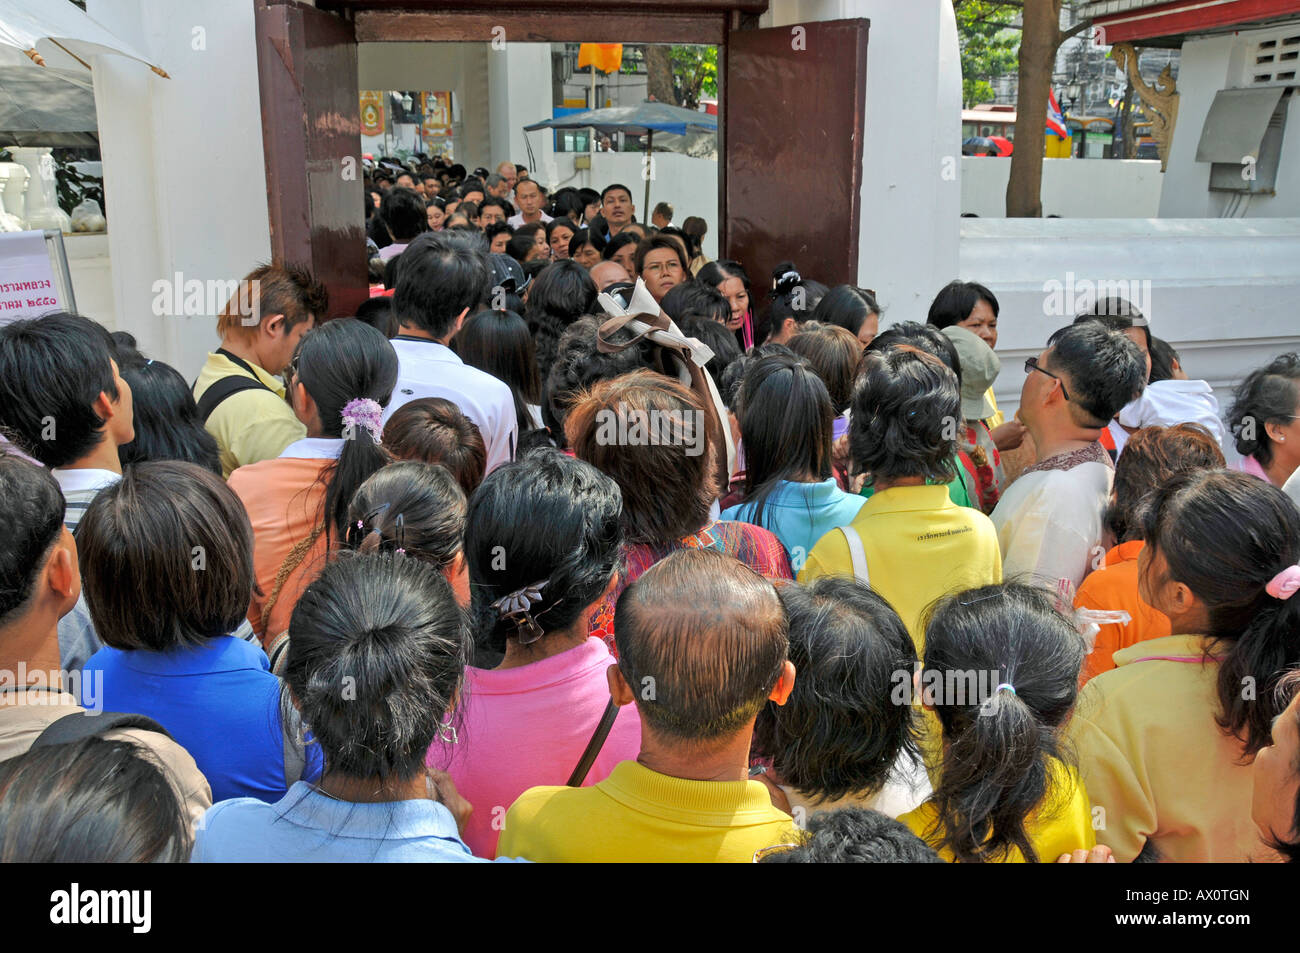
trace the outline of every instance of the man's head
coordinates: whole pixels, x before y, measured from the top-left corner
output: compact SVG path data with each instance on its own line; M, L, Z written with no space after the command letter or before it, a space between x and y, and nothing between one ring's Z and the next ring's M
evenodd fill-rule
M612 232L617 232L631 221L635 211L631 192L626 186L619 184L613 184L606 187L601 194L601 211Z
M536 215L540 210L544 202L544 198L539 185L534 181L526 179L517 184L515 191L516 202L525 218Z
M428 218L425 200L412 189L399 186L387 191L381 200L380 216L396 243L407 243L428 228Z
M427 333L439 340L450 339L471 308L475 307L490 287L491 273L482 239L477 236L462 236L445 232L422 234L402 253L402 263L394 297L394 308L402 324Z
M40 624L48 628L74 606L81 590L76 544L63 523L65 502L57 483L47 470L11 454L0 453L0 496L5 502L7 531L0 535L0 632L13 631L20 623L35 621L34 614L41 614ZM7 639L0 644L0 657L7 661L25 657L44 646L12 643ZM52 651L58 653L55 639Z
M479 218L478 223L480 227L487 229L489 225L507 222L506 206L501 199L494 197L488 197L479 205Z
M708 749L720 747L752 728L756 714L769 698L782 705L793 687L795 672L788 660L787 618L773 584L730 556L711 550L681 549L654 565L622 593L616 606L615 628L619 662L610 672L611 690L619 704L635 701L645 731L674 746Z
M672 223L674 212L673 206L666 202L659 202L653 209L651 217L651 224L658 228L663 228L667 227Z
M112 339L104 328L84 317L68 313L57 313L34 319L16 321L0 327L0 425L17 447L48 467L64 467L83 459L107 439L115 448L134 439L132 393L114 361Z
M1137 345L1121 332L1109 330L1099 323L1090 321L1071 325L1058 331L1049 339L1047 349L1026 362L1027 375L1022 390L1019 417L1041 446L1044 438L1093 439L1125 405L1141 394L1145 386L1146 364Z
M621 282L629 282L631 278L621 264L613 261L601 261L591 267L588 273L590 277L595 284L598 291L602 291L613 284Z
M423 177L424 194L427 200L438 196L442 190L442 184L440 179L436 175L428 174Z
M287 367L302 336L324 317L328 304L328 291L307 269L294 265L267 264L258 267L248 274L218 316L217 330L224 342L236 341L254 354L258 365L271 374L277 374Z
M514 163L507 161L502 161L498 166L496 172L507 185L507 194L515 188L518 179L518 175Z
M414 178L410 173L405 172L397 174L394 184L395 187L405 188L414 191L416 187Z
M485 188L489 196L500 199L505 199L511 192L511 182L498 173L492 173L485 179Z
M1146 368L1146 376L1150 377L1152 362L1153 341L1148 320L1141 311L1125 298L1116 296L1102 298L1075 318L1075 324L1094 321L1109 329L1122 332L1136 344L1143 356Z
M636 273L646 282L646 287L657 302L661 302L669 290L690 277L684 251L678 241L670 237L656 235L638 244L635 259Z

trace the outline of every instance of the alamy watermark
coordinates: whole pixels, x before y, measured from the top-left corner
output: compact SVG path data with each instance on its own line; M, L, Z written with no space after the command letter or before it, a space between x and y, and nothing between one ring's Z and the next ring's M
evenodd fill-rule
M256 279L184 279L182 272L175 272L173 278L158 278L151 286L152 295L151 309L154 316L215 316L228 306L240 316L240 324L246 327L253 327L260 324L260 281Z
M683 446L687 456L698 456L705 451L706 425L703 411L672 411L628 409L621 401L616 409L603 408L595 416L596 429L595 438L597 444L604 446L639 446L656 445Z
M1119 315L1140 315L1150 319L1152 315L1152 282L1148 279L1078 279L1074 272L1066 272L1065 281L1050 279L1043 284L1043 313L1050 317L1070 317L1092 311L1099 302L1107 302L1119 306ZM1124 310L1123 301L1129 304L1128 312Z

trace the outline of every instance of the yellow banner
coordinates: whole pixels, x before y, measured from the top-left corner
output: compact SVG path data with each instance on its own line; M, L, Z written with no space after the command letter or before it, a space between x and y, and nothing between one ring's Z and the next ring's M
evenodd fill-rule
M361 134L367 136L377 136L382 134L384 130L384 107L382 91L365 90L360 92L359 99L360 106Z

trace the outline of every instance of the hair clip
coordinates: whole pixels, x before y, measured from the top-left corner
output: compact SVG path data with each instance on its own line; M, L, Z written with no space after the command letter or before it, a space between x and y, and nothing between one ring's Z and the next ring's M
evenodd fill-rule
M544 633L542 627L536 622L531 613L532 606L542 600L541 590L549 583L549 579L521 588L495 601L491 605L498 613L499 618L513 620L517 628L517 636L519 644L524 645L537 641Z

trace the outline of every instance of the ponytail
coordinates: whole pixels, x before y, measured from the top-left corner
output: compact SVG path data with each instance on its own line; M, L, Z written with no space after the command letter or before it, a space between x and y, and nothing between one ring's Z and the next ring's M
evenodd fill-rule
M1016 584L1000 584L959 593L937 606L926 628L925 674L942 674L938 684L956 697L931 698L943 730L944 757L932 801L937 816L932 844L948 850L958 862L1000 861L1017 849L1028 863L1040 860L1027 832L1030 815L1051 816L1066 805L1073 793L1061 768L1065 758L1057 738L1075 703L1084 652L1083 641L1071 623L1054 609L1049 592ZM953 675L964 676L967 689L973 674L985 697L968 698Z

